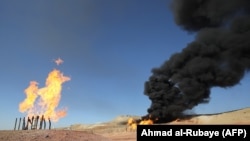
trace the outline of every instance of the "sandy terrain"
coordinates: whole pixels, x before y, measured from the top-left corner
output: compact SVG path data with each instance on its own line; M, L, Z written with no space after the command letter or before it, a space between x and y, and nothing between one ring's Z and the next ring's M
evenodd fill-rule
M249 124L250 126L250 108L246 108L244 109L240 109L238 110L221 113L215 114L199 115L189 118L191 119L177 120L170 123L171 124Z
M80 124L71 125L70 127L66 127L61 129L45 130L26 130L12 131L8 130L8 131L4 130L0 131L0 141L59 141L136 141L136 131L128 130L128 126L126 125L127 121L131 116L120 116L109 122L105 123L95 124L88 125ZM187 119L179 119L175 121L168 123L162 123L165 124L246 124L250 125L250 108L243 109L222 113L207 115L198 115L192 116ZM132 116L135 118L140 118L137 116Z
M0 141L111 141L111 140L102 136L91 133L89 133L82 131L56 130L20 130L18 131L1 131L0 134Z

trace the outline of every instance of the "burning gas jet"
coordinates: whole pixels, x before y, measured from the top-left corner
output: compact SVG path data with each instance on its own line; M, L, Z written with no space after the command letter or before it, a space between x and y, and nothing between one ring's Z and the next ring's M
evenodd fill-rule
M35 81L31 81L29 86L25 89L26 99L19 104L19 111L23 113L27 113L27 116L42 115L46 118L50 118L54 122L65 116L66 116L67 112L66 109L62 109L58 110L56 109L59 104L61 97L62 84L65 82L70 80L70 77L64 76L63 73L56 69L53 69L48 75L47 79L46 80L45 87L41 88L38 87L38 83ZM60 60L56 60L55 62L57 65L62 63L63 62L60 58Z

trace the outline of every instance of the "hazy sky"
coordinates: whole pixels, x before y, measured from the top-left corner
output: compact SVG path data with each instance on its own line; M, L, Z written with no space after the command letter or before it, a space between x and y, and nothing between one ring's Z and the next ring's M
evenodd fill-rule
M173 54L182 50L190 42L194 39L195 33L191 34L183 30L174 23L173 17L169 7L170 0L72 0L25 0L21 1L15 0L0 0L0 63L1 67L0 74L1 91L0 108L1 113L0 120L0 129L13 129L15 118L26 116L18 110L19 103L25 99L25 95L24 91L29 85L30 81L37 81L40 87L44 86L48 73L55 68L63 72L64 76L68 76L72 79L64 83L59 108L68 108L67 116L61 119L57 123L53 123L53 126L58 127L67 126L78 123L92 123L108 121L119 115L146 115L151 102L148 97L143 94L145 81L150 77L152 68L158 67L166 61ZM250 75L248 74L239 85L229 89L215 88L211 90L211 98L209 103L200 105L196 107L190 112L199 113L214 113L248 107L250 98L249 89ZM53 61L60 57L64 62L58 67Z

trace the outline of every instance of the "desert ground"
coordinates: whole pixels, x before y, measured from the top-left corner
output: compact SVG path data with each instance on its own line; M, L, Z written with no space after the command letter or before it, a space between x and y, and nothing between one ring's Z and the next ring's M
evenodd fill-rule
M124 116L119 116L115 118L109 122L94 124L87 125L85 124L75 124L68 127L58 129L44 130L0 130L0 141L59 141L136 141L136 130L131 130L127 124L128 119L132 117L132 118L137 119L141 117L139 116L122 115ZM164 124L245 124L250 125L250 108L246 108L242 109L221 113L213 114L193 115L188 118L184 119L179 119L169 123L161 123Z

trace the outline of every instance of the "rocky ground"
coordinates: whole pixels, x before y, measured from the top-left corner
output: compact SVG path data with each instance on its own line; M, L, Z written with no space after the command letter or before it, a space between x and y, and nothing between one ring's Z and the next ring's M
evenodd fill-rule
M0 131L0 141L59 141L136 141L136 131L128 128L127 123L128 119L132 117L130 116L119 116L111 121L106 123L94 124L89 125L79 124L72 125L69 127L59 129L47 130L22 130L16 131L4 130ZM179 119L175 121L168 123L161 123L164 124L246 124L250 125L250 108L243 109L222 113L206 115L193 115L186 119ZM138 116L132 116L134 118L141 118Z

